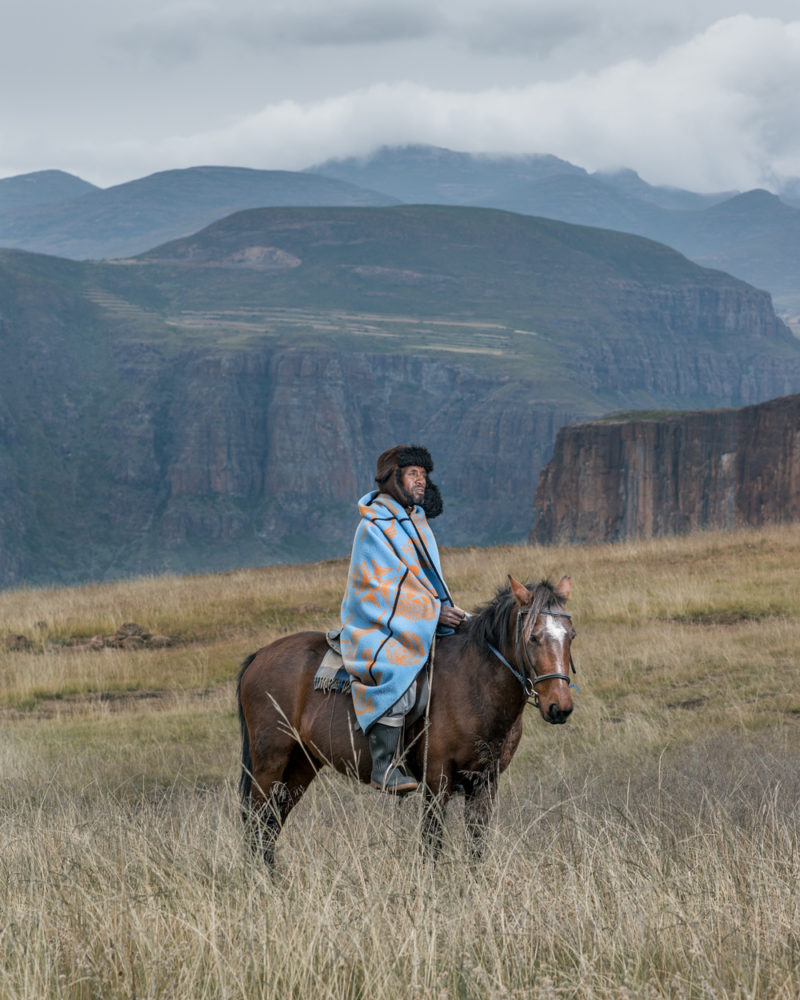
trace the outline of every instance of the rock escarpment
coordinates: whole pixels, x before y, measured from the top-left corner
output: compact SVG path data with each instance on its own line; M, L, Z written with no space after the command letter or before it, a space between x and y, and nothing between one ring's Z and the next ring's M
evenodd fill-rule
M800 394L748 407L667 415L659 419L608 420L575 425L559 431L552 459L541 472L536 495L532 540L545 544L606 542L683 533L701 529L731 529L740 526L800 520Z
M446 506L435 532L442 545L519 541L530 530L530 499L560 426L624 407L692 408L741 405L800 391L800 344L776 317L768 295L718 272L702 270L666 247L632 237L484 210L417 207L394 209L280 209L240 213L138 259L100 265L0 250L0 586L100 580L141 573L206 571L347 555L354 528L356 499L372 487L376 455L395 443L420 443L431 449Z
M687 284L676 287L645 286L635 282L616 282L617 297L614 318L605 326L597 324L601 335L585 339L582 348L569 363L591 391L624 393L634 400L636 392L665 400L694 399L712 407L724 399L732 405L745 405L797 391L796 372L792 358L794 344L782 337L791 349L785 357L771 351L771 346L781 339L783 324L775 315L768 294L754 289L742 296L741 286L705 287ZM725 346L746 330L748 335L747 349L728 353ZM621 335L620 320L625 323L625 336ZM694 331L701 336L687 337L688 331ZM649 332L659 328L658 337Z
M125 437L119 453L140 457L120 470L128 487L159 496L157 520L152 515L154 503L131 509L120 491L118 521L140 552L141 563L205 568L346 555L357 519L355 499L372 488L377 455L393 442L423 442L435 456L435 479L444 494L446 514L436 526L440 544L463 544L522 538L529 528L530 512L514 499L532 493L539 468L548 456L558 427L586 415L577 409L531 403L524 386L434 359L407 355L264 349L228 356L200 354L186 358L172 371L160 430L130 419L127 406L115 416L117 433Z

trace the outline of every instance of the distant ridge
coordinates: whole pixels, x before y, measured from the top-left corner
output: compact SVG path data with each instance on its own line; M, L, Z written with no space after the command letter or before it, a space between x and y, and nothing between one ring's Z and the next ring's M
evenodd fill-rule
M367 156L330 160L304 171L263 171L232 167L199 167L161 172L102 191L57 170L0 180L0 245L78 259L105 259L131 256L192 233L236 211L262 207L305 206L385 206L399 203L470 206L492 208L638 235L667 244L701 265L725 271L770 292L785 317L800 315L800 211L790 200L799 196L800 178L783 181L784 199L766 191L700 193L649 184L630 169L591 173L558 157L546 154L517 156L466 153L424 145L383 148Z
M509 156L465 153L426 145L409 145L400 147L384 147L369 156L335 159L310 167L309 171L384 192L406 203L429 203L494 207L509 207L490 203L512 187L535 182L554 175L587 176L584 169L552 155Z
M406 201L443 204L472 204L644 236L673 247L696 262L728 272L793 304L785 307L800 311L800 213L793 205L766 191L700 194L675 188L650 185L630 169L593 173L553 156L498 156L467 154L426 146L385 147L366 157L329 160L312 168L319 173L369 186ZM800 197L800 179L788 179L783 183L787 199Z
M352 184L303 172L265 171L233 167L203 166L165 171L106 189L94 189L78 198L47 205L28 205L0 217L0 245L77 259L108 259L134 255L174 238L190 234L216 220L242 209L273 206L388 205L396 203L394 198L358 188Z
M78 177L60 170L43 170L0 179L0 214L28 206L50 204L75 198L100 189L94 185Z
M634 215L646 206L654 206L671 211L700 211L739 193L700 194L678 188L650 185L631 169L593 173L550 154L519 155L473 154L425 145L396 146L383 147L368 156L332 159L308 168L313 172L384 192L406 202L472 205L497 208L551 217L546 208L562 211L558 197L549 201L546 193L537 198L535 192L559 184L567 197L573 196L586 202L588 197L601 196L619 205L628 205L627 212ZM577 213L573 219L558 215L561 220L590 225L589 217Z

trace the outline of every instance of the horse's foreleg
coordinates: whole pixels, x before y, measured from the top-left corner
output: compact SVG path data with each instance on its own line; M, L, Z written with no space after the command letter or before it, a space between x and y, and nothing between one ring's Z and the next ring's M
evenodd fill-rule
M497 788L497 776L493 774L472 783L466 792L464 817L469 839L469 851L473 861L480 861L484 852L487 832L493 814Z
M422 819L421 845L426 855L435 863L441 853L443 845L443 829L446 807L450 797L453 782L441 770L437 778L433 780L429 776L424 788L424 811Z

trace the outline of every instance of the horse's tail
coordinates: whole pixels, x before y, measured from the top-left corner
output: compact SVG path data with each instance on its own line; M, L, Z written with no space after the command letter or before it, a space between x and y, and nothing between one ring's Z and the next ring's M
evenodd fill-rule
M241 697L241 685L243 676L245 672L255 658L255 653L247 657L242 664L238 675L236 691L238 714L242 742L241 765L241 771L239 779L239 792L243 806L247 806L250 796L252 785L252 759L249 734L244 715Z

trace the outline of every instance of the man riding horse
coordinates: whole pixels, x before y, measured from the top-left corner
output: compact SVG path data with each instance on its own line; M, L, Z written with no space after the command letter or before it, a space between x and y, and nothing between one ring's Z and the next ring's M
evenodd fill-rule
M376 482L378 487L359 500L360 521L355 534L347 586L342 605L341 649L346 668L351 675L353 704L360 728L367 734L372 761L371 786L399 795L417 789L417 780L405 774L395 760L405 716L413 708L416 696L416 678L427 662L435 635L451 634L466 618L466 612L455 606L442 575L437 545L428 521L441 513L443 506L439 490L428 477L434 466L429 452L423 447L398 445L382 453L377 462Z

